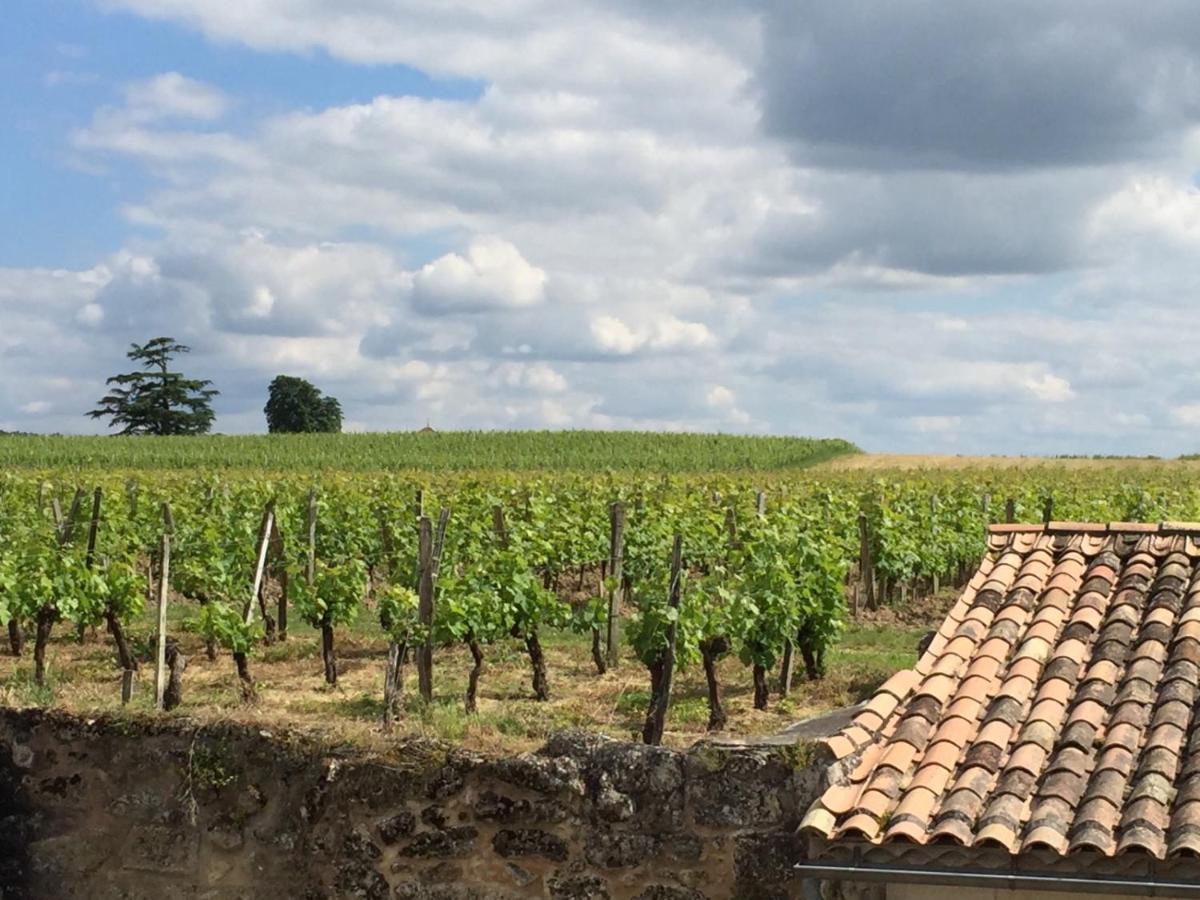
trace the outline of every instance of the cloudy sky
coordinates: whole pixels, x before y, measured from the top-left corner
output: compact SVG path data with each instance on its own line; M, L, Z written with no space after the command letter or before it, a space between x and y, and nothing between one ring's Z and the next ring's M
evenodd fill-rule
M7 0L0 43L0 429L77 432L102 430L84 415L132 342L167 333L193 346L185 371L217 382L218 431L262 431L266 383L278 373L305 376L340 399L351 429L577 427L840 435L876 451L1171 454L1200 449L1200 5L1192 1L1005 0L788 2L583 0Z

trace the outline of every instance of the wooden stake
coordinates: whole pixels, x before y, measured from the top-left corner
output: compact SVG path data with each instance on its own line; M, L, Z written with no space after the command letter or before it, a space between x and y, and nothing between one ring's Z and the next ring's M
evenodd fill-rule
M1048 525L1053 519L1054 500L1052 496L1048 496L1045 501L1043 511L1043 523Z
M254 607L258 600L263 578L271 528L274 521L274 500L270 500L264 510L259 539L257 543L256 564L252 590L244 609L243 620L248 627L253 619L253 613Z
M673 678L677 633L677 616L669 622L666 638L666 646L662 653L662 668L657 692L654 698L655 704L647 723L643 736L645 744L660 745L665 728L665 720L669 709ZM676 532L673 543L668 607L678 612L680 606L682 571L682 536Z
M432 669L434 598L432 525L428 517L422 516L419 521L418 530L418 614L424 637L417 653L417 663L420 695L427 702L432 701Z
M90 571L94 566L99 524L102 495L101 487L97 486L94 490L91 518L89 525L85 558L85 568ZM84 643L87 624L80 620L76 625L77 640L80 644Z
M625 519L625 510L622 502L618 501L610 505L610 554L608 562L608 577L613 586L609 592L606 641L606 661L609 668L615 669L619 662L620 624L620 610L623 599L623 550Z
M102 494L102 489L98 486L94 489L91 519L89 525L85 562L86 568L91 569L94 564L100 518Z
M57 514L61 521L59 532L59 545L64 546L69 542L72 536L79 511L87 492L80 486L76 491L66 517L62 517L59 509ZM58 509L56 500L56 510Z
M501 546L505 548L509 547L509 539L504 512L502 505L497 504L492 507L493 523L493 529L499 539Z
M938 510L938 498L936 494L931 494L929 502L930 506L931 522L931 535L936 543L938 528L937 518ZM937 594L940 587L940 573L936 572L932 572L931 581L932 593Z
M766 514L766 500L765 493L760 490L756 492L756 514L761 517Z
M170 539L172 520L168 504L163 503L164 530L160 544L160 564L158 590L157 620L158 624L157 635L155 683L155 708L160 711L164 709L164 699L166 687L166 641L170 553Z
M867 515L860 511L858 518L858 526L860 541L860 575L863 583L867 608L871 610L876 609L876 586L870 546Z
M317 497L315 488L309 490L306 525L306 548L307 552L305 574L306 582L309 588L313 587L315 576L315 546L317 515Z
M442 507L440 511L437 525L434 531L432 552L433 576L436 582L440 569L444 545L445 534L450 516L450 507Z
M278 640L282 641L286 640L287 630L288 601L288 574L285 562L285 548L283 538L278 526L278 520L273 520L270 531L270 548L269 557L271 561L271 571L278 579L280 586L280 594L277 604L277 610L276 623Z
M397 714L399 705L398 700L399 686L397 677L399 670L401 654L405 651L397 641L390 641L385 672L383 726L385 733L390 733L393 720Z
M1011 524L1015 522L1015 501L1011 498L1007 498L1005 505L1005 522Z
M794 659L794 641L788 638L785 642L781 664L779 690L781 696L787 696L790 692L794 675L795 664Z

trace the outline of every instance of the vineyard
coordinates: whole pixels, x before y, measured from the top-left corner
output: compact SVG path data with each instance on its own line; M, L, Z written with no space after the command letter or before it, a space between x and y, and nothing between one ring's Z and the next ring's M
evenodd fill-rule
M595 727L655 743L714 730L772 730L803 713L860 699L891 671L910 662L925 622L982 555L986 523L1005 520L1200 520L1200 489L1187 468L1172 463L1132 468L1117 464L1083 471L1055 468L891 472L822 470L701 475L396 473L266 476L249 469L195 472L10 469L0 480L0 618L9 632L0 685L8 702L61 703L78 708L151 707L265 717L279 703L321 722L342 714L373 734L417 731L459 737L485 718L501 733L530 737L563 724Z

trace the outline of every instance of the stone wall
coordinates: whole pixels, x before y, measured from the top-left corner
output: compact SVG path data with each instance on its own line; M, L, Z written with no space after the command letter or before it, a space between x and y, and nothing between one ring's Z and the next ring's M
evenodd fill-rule
M807 765L805 745L765 746L698 745L686 752L636 745L582 733L559 734L535 754L496 759L428 743L404 743L383 759L324 747L305 739L227 725L200 726L180 719L84 721L49 711L0 711L0 898L290 898L443 898L447 900L500 900L525 897L680 900L798 897L801 884L789 874L798 849L794 829L818 787L817 769Z

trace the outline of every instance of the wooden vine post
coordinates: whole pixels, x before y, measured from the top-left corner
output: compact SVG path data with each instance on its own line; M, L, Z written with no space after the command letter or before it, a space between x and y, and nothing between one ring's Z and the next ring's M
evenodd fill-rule
M94 490L91 516L87 541L85 563L86 568L90 569L94 566L100 519L102 496L102 490L98 485Z
M938 533L938 528L937 517L939 504L937 495L932 493L929 499L931 522L931 536L934 543L936 545ZM935 570L932 574L931 581L932 593L937 594L940 587L940 573Z
M787 696L790 692L794 678L795 662L795 643L793 639L787 639L784 646L780 668L779 685L779 692L781 696Z
M243 611L243 624L249 628L253 620L254 605L259 602L271 532L274 521L274 499L267 503L260 528L256 551L256 564L251 593L246 600ZM235 652L233 656L242 692L243 702L253 702L257 697L249 671L246 652Z
M280 592L276 608L277 639L285 642L287 635L287 627L289 592L289 575L286 563L284 540L276 519L272 523L270 538L270 557L272 561L272 572L279 582Z
M313 488L309 490L306 520L306 552L305 575L306 584L311 590L315 580L315 546L318 509L316 489ZM281 635L286 634L286 613L281 616Z
M1053 518L1054 500L1052 496L1048 496L1045 500L1043 510L1043 522L1045 525L1049 525Z
M98 486L94 489L93 496L92 511L89 526L86 549L85 564L86 569L90 570L94 567L102 498L102 489ZM78 643L83 643L87 626L84 622L79 622L76 626Z
M765 516L766 512L766 499L765 492L761 490L756 492L756 512L759 517Z
M275 499L270 499L264 507L256 550L256 566L255 589L253 600L257 603L263 619L264 627L264 641L269 644L274 642L276 635L276 621L268 609L266 602L266 583L274 567L268 564L277 558L275 554L277 549L274 537L277 532L275 513Z
M166 639L171 536L173 532L173 522L169 505L164 502L162 508L164 529L161 537L159 554L160 560L157 596L157 633L155 687L155 708L160 711L164 709L164 699L166 687Z
M385 733L390 733L393 719L398 715L398 703L401 686L399 679L401 671L402 659L406 649L398 642L392 639L389 643L388 655L385 669L383 725Z
M610 550L608 562L608 577L612 585L608 593L608 605L606 647L606 663L609 668L616 668L619 662L620 630L620 612L623 599L623 553L625 522L625 509L622 501L616 501L610 505Z
M1015 501L1011 498L1007 498L1005 504L1005 522L1011 524L1015 522Z
M423 633L417 656L419 691L422 698L427 703L432 701L433 633L434 597L433 539L432 525L428 517L421 515L418 526L418 618Z
M651 705L643 733L644 744L661 745L671 695L677 635L677 622L681 596L682 562L682 535L676 532L673 543L668 607L676 612L667 625L666 645L661 654L661 669L656 680L652 670L652 678L658 683L652 685Z
M866 607L871 610L876 609L875 582L875 576L871 552L867 517L865 512L860 512L858 518L858 527L860 543L860 576L865 596ZM855 612L859 611L857 601Z
M256 549L256 563L252 591L244 606L243 615L244 624L248 626L252 623L254 606L258 599L263 580L271 530L274 520L274 501L269 501L265 508Z
M442 558L446 530L451 510L444 506L440 511L436 528L431 527L428 519L423 516L418 520L418 555L416 579L418 588L418 617L427 638L415 650L420 695L427 702L432 700L432 627L434 612L434 592ZM403 683L403 668L408 649L405 644L392 640L389 644L384 681L384 701L383 724L385 732L390 732L393 719L399 715L399 704Z
M60 509L57 514L60 521L59 534L59 542L61 547L70 542L83 500L86 495L84 488L78 487L75 493L67 515L63 518Z
M492 507L493 525L493 529L499 540L501 547L507 548L509 544L509 539L505 515L502 505L497 504Z

